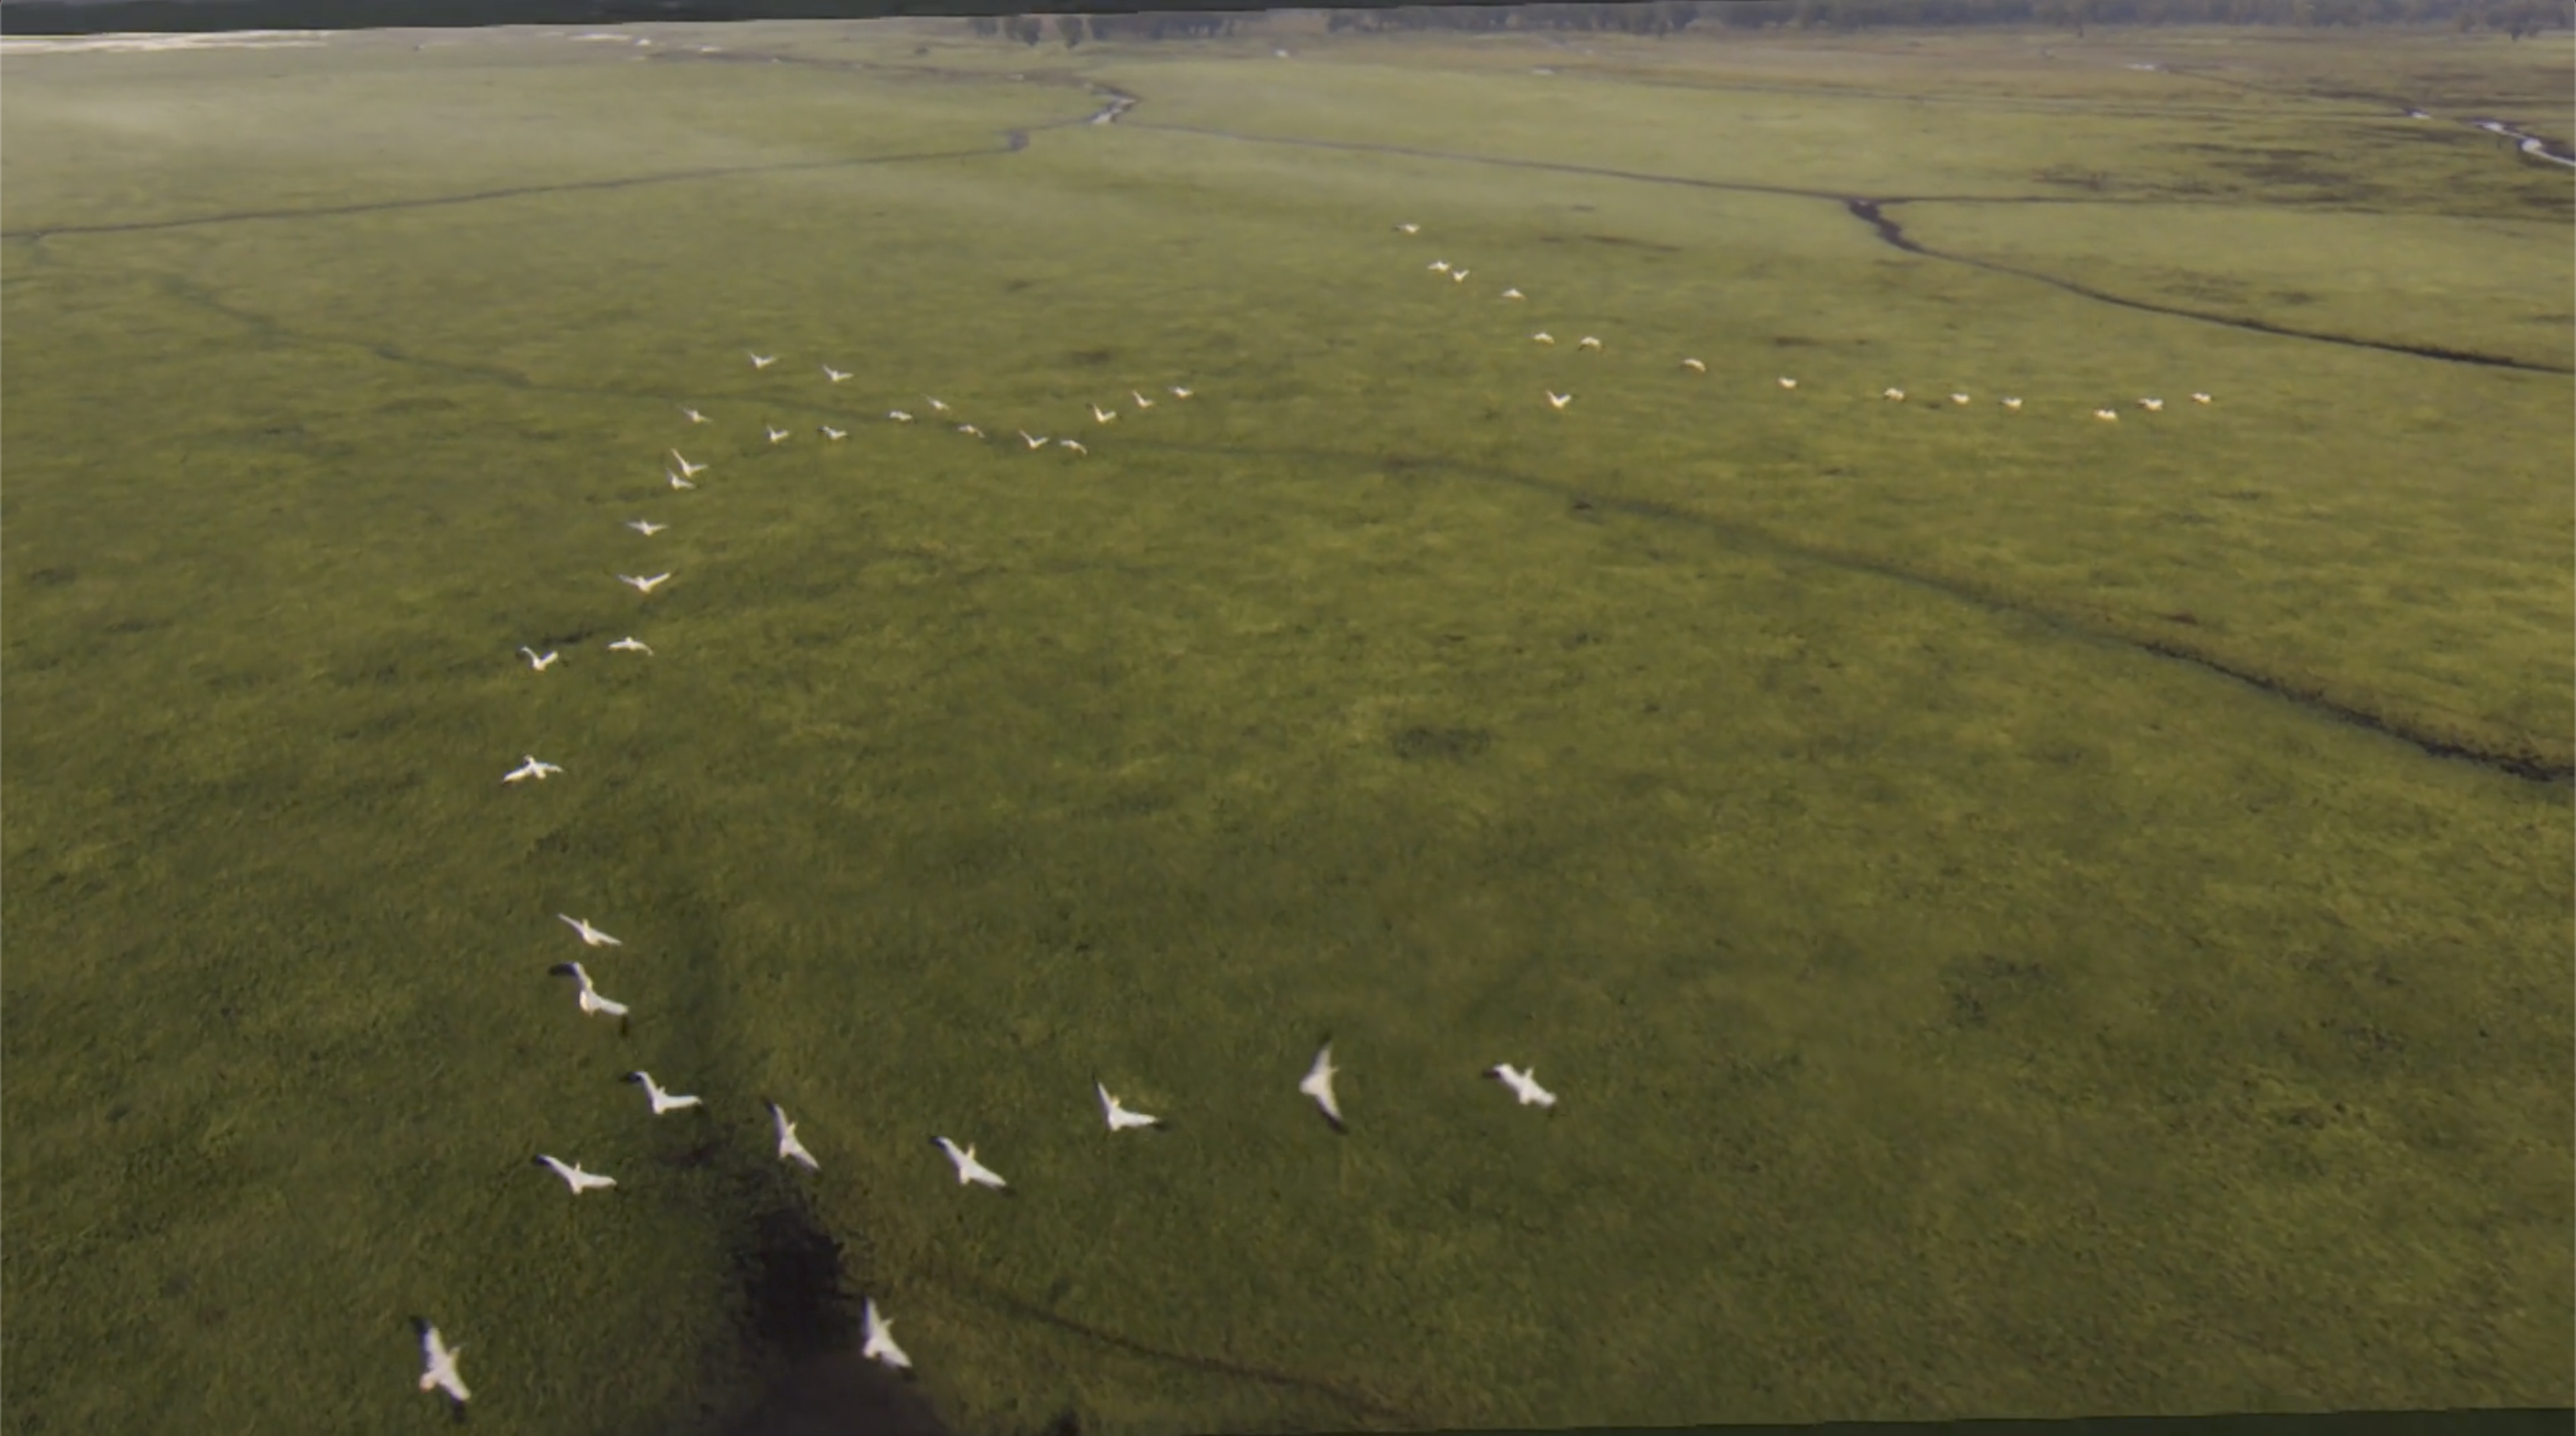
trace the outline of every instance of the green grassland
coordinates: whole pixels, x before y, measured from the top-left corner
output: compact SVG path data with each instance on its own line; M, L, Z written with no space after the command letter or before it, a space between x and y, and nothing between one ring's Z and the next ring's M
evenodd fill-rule
M2395 138L2385 104L2564 100L2567 50L2479 37L2032 36L1766 40L1294 39L1024 50L930 26L772 26L661 34L660 53L519 32L199 54L13 56L4 65L6 466L0 501L6 1431L398 1431L435 1422L405 1316L442 1324L489 1432L698 1432L779 1368L746 1341L738 1256L767 1210L801 1201L962 1430L1172 1432L2563 1404L2572 1398L2570 789L2409 741L2557 768L2571 756L2569 179L2454 125ZM1884 244L1830 195L1880 197L1923 244L2157 305L2541 365L2483 368L2152 313ZM1334 1138L1293 1086L1329 1032L1353 1130ZM633 1023L583 1019L549 964L580 955ZM930 1133L973 1141L1017 1195L958 1189ZM640 1064L709 1107L655 1121L615 1075ZM1090 1106L1094 1077L1173 1128L1110 1139ZM796 1115L819 1177L772 1159L761 1097ZM1564 1099L1541 1117L1475 1074L1525 1063ZM620 1178L578 1200L526 1163L546 1150ZM995 441L880 417L935 393ZM590 916L627 945L585 954L554 914ZM674 494L656 456L674 443L712 468ZM496 781L530 751L566 768L543 786ZM1092 83L1142 100L1107 127Z

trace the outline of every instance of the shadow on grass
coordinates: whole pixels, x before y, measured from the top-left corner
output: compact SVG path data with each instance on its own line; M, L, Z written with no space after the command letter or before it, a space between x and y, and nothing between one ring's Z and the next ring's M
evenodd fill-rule
M784 1360L787 1375L751 1402L747 1414L713 1428L721 1436L946 1436L950 1429L899 1373L860 1356L857 1303L845 1284L840 1243L822 1229L799 1199L764 1211L751 1225L750 1240L735 1259L745 1301L746 1356L763 1367Z

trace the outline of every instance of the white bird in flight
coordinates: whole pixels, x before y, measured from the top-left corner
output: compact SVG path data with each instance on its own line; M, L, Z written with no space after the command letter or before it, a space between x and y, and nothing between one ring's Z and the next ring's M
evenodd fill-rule
M1900 388L1891 387L1882 391L1882 399L1895 402L1903 402L1906 393Z
M1117 417L1116 411L1105 411L1095 404L1090 406L1095 421L1102 424L1113 422Z
M618 575L619 580L637 589L640 593L649 595L672 575L668 572L648 577L641 577L629 575Z
M881 1316L872 1297L865 1299L863 1310L863 1343L861 1355L893 1368L908 1369L912 1366L910 1358L896 1343L891 1334L891 1321Z
M817 429L828 441L839 441L846 438L847 431L827 425L822 425Z
M900 423L913 423L913 416L905 411L897 409L888 411L887 416L889 420Z
M419 1389L424 1392L441 1391L459 1407L470 1399L470 1393L459 1373L457 1362L463 1347L448 1348L436 1326L423 1322L421 1332L425 1369L419 1380Z
M2117 423L2119 416L2116 410L2108 407L2095 409L2094 416L2099 420Z
M630 636L606 645L611 651L628 652L637 652L650 656L654 653L650 647L630 635Z
M1543 391L1553 409L1561 410L1569 404L1574 396L1570 394L1558 394L1552 391Z
M1999 401L2006 410L2017 411L2022 407L2023 400L2017 396L2007 396Z
M621 1080L631 1084L641 1085L647 1094L653 1116L661 1116L671 1111L703 1105L702 1099L695 1095L674 1095L667 1092L654 1082L648 1072L639 1070L626 1074Z
M1417 223L1400 223L1395 226L1396 231L1409 235L1417 234L1420 227Z
M1599 350L1603 347L1602 341L1596 337L1586 336L1578 340L1578 349Z
M1949 396L1954 405L1965 406L1971 402L1971 396L1965 393L1954 392Z
M1500 297L1506 300L1525 300L1525 295L1515 287L1504 290Z
M1531 336L1532 341L1542 345L1552 345L1556 342L1549 333L1542 331L1535 333Z
M694 408L683 406L680 410L692 424L703 424L711 421L703 413Z
M2195 392L2189 397L2197 404L2206 405L2212 403L2212 396L2204 392Z
M764 424L764 430L769 443L776 444L782 442L790 436L790 432L770 426Z
M676 449L669 450L670 456L678 466L680 474L684 477L692 478L709 466L704 463L691 464Z
M1154 406L1155 401L1147 399L1138 391L1131 390L1131 398L1139 409L1148 409Z
M679 474L666 471L666 476L671 487L676 490L693 489L697 486Z
M1471 271L1465 268L1460 268L1452 271L1450 275L1453 282L1462 283L1466 281Z
M563 771L561 766L543 762L532 755L525 755L522 766L505 775L502 781L512 784L532 777L541 781L550 775Z
M836 384L844 381L853 375L849 372L837 370L828 364L822 365L822 371L830 382Z
M961 423L955 426L956 431L974 438L981 439L985 437L980 428L970 423Z
M1347 1130L1335 1096L1334 1079L1338 1071L1331 1061L1331 1047L1328 1041L1317 1054L1308 1074L1300 1082L1298 1091L1314 1100L1328 1122L1338 1131Z
M1030 450L1034 451L1044 446L1050 441L1044 436L1032 436L1023 431L1018 431L1019 435Z
M622 946L622 941L596 928L586 920L559 913L559 920L572 927L585 944L593 947L612 946Z
M1426 267L1429 272L1444 273L1450 272L1451 266L1447 260L1436 260L1429 263Z
M1779 386L1785 390L1793 390L1797 388L1798 382L1795 378L1784 376L1778 379Z
M1186 400L1192 397L1193 391L1190 387L1174 385L1169 387L1169 392L1177 399Z
M1554 1094L1538 1085L1533 1072L1516 1068L1510 1064L1504 1063L1487 1070L1485 1076L1501 1081L1515 1093L1521 1105L1534 1105L1553 1109L1557 1099Z
M635 520L628 521L626 526L645 536L651 536L668 528L668 524L662 524L639 518Z
M1109 1130L1115 1132L1126 1129L1157 1125L1160 1119L1152 1115L1137 1113L1126 1109L1120 1101L1106 1090L1104 1085L1096 1081L1095 1087Z
M946 1154L956 1169L960 1186L970 1183L979 1184L997 1190L1005 1189L1008 1184L1004 1179L978 1161L972 1146L962 1148L945 1136L935 1136L930 1140Z
M925 401L933 411L943 413L948 412L949 406L941 400L933 396L923 395Z
M1685 358L1681 363L1681 367L1696 373L1706 373L1706 365L1701 361L1695 358Z
M519 650L522 654L526 655L533 670L542 673L558 660L560 656L558 651L551 650L541 656L532 649L523 645Z
M606 1175L588 1172L577 1164L567 1164L552 1156L540 1154L532 1164L546 1167L566 1182L575 1196L586 1190L613 1188L616 1184L614 1179Z
M2164 401L2160 398L2141 398L2138 402L2140 407L2150 412L2160 412L2164 405Z
M819 1171L819 1164L797 1137L796 1124L789 1119L783 1108L774 1102L768 1104L777 1138L777 1149L780 1159L795 1161L811 1171Z
M1068 438L1057 440L1059 446L1079 454L1087 454L1087 448L1077 441Z
M764 369L776 362L776 355L764 356L747 352L747 356L755 369Z
M626 1005L607 998L598 992L582 964L574 962L557 965L549 970L553 975L571 975L578 983L578 1004L583 1014L623 1017L630 1011Z

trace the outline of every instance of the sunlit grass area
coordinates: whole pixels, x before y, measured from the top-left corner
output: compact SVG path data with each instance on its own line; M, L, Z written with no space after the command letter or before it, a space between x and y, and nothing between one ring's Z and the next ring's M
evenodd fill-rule
M741 1272L770 1212L799 1207L896 1323L925 1395L961 1430L1138 1433L2566 1404L2571 1321L2570 790L2571 743L2568 180L2456 126L2399 153L2385 111L2315 87L2527 92L2528 45L2134 37L1781 43L1326 40L1024 50L924 26L659 29L655 48L521 32L214 54L12 56L4 65L6 481L0 488L6 1429L12 1432L386 1430L432 1419L408 1316L441 1325L487 1432L701 1432L778 1373ZM2006 268L2175 309L2518 361L2475 366L2111 305ZM2352 191L2283 186L2228 156L2296 144ZM1295 1089L1329 1036L1351 1132L1336 1137ZM1834 197L1924 197L1887 213L1950 260L1890 248ZM1015 1195L959 1187L930 1135L974 1143ZM577 957L633 1020L584 1018L552 964ZM640 1065L707 1107L656 1119L618 1075ZM821 1173L777 1162L762 1099L785 1103ZM1528 1065L1563 1101L1541 1115L1477 1074ZM579 1199L528 1163L545 1151L620 1181ZM1102 1131L1095 1079L1170 1129ZM624 939L584 950L558 912ZM504 786L530 752L565 772ZM673 491L667 449L710 468Z

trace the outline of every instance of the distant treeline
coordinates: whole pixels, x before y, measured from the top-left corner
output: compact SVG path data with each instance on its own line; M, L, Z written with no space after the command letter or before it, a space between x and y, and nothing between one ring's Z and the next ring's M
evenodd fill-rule
M1497 5L1461 4L1330 10L1327 29L1337 32L1451 30L1482 33L1545 30L1666 35L1691 30L1914 28L1987 25L2044 26L2082 31L2088 25L2438 26L2499 31L2517 39L2549 29L2576 28L2576 0L1721 0L1631 0L1627 3ZM1233 12L1146 11L1116 14L977 17L970 22L975 34L1037 45L1052 37L1071 48L1085 39L1165 39L1233 34L1240 16Z

